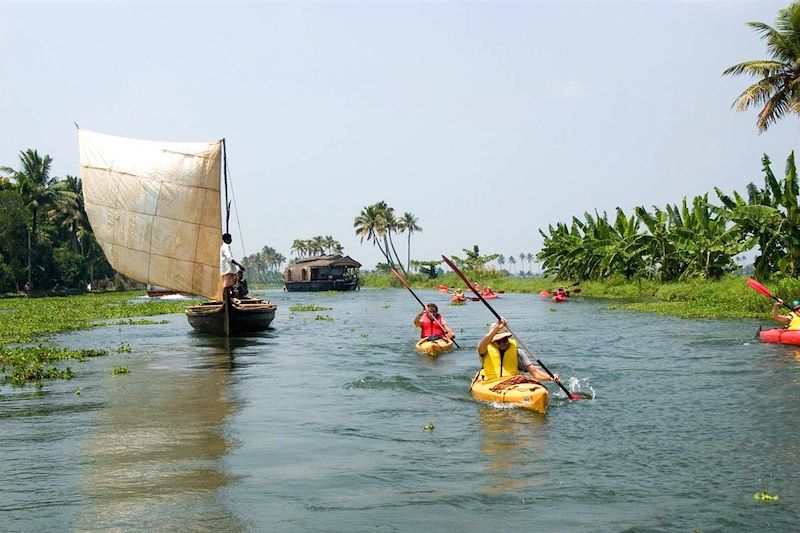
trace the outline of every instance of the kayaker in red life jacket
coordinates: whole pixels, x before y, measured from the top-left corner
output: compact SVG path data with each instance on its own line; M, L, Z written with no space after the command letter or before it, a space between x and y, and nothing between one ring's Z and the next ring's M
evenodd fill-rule
M415 317L413 322L415 326L421 328L421 338L426 338L431 341L446 337L450 339L455 338L455 334L447 323L438 312L438 306L432 303L428 303L425 311L420 311Z
M787 325L786 330L800 330L800 300L795 300L788 306L793 310L787 315L781 315L777 312L784 303L781 299L777 299L774 304L773 309L773 318L778 321Z
M488 333L480 341L477 346L478 355L482 365L479 379L489 379L520 374L522 369L527 370L536 381L550 381L551 377L548 373L536 367L530 360L528 356L523 350L519 350L516 342L506 327L508 321L501 317L500 322L492 323ZM555 381L559 381L559 375L554 373Z

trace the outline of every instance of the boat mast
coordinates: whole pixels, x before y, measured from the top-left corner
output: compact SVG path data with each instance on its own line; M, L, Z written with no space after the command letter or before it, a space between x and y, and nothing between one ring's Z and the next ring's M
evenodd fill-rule
M225 233L230 233L229 229L230 207L230 202L228 199L228 181L227 177L228 173L227 159L226 144L225 138L222 139L223 157L223 173L224 177L225 199L226 212L225 227Z

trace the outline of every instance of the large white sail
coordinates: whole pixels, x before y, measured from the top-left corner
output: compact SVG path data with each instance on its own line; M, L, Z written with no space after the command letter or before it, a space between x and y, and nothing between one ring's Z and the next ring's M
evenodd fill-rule
M122 138L79 129L80 169L86 211L94 233L112 267L117 271L135 280L210 298L214 297L219 283L219 252L221 229L220 187L222 142L202 143L163 142Z

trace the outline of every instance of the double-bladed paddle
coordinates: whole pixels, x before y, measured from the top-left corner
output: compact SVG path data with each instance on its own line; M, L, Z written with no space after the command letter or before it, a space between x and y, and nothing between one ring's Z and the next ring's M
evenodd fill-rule
M390 270L401 283L414 297L418 301L427 314L427 307L417 296L400 273L394 269ZM439 321L439 320L432 316L428 313L431 318L436 322L443 331L445 331L444 327ZM450 339L459 350L461 348L453 337Z
M758 292L778 302L785 307L790 311L794 312L794 310L787 304L775 296L762 284L752 278L748 278L747 282L749 286Z
M517 340L519 344L530 356L534 357L539 365L564 392L570 400L591 399L591 395L587 393L574 393L569 391L560 381L556 381L554 376L549 370L533 353L527 346L525 346L520 338L514 334L510 327L506 323L506 328ZM451 268L478 297L499 321L501 321L501 317L475 288L455 264L446 256L442 255L443 259Z

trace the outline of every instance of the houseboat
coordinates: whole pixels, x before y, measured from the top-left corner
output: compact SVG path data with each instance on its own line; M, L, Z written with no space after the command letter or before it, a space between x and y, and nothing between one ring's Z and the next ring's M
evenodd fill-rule
M348 256L334 255L323 255L299 259L289 265L283 272L284 289L291 292L302 291L348 291L358 289L359 283L358 270L362 265Z

